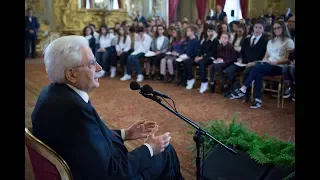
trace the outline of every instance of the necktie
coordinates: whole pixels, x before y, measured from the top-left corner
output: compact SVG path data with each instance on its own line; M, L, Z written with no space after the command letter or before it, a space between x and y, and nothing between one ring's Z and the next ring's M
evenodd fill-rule
M251 47L253 47L255 42L256 38L254 38L251 44Z

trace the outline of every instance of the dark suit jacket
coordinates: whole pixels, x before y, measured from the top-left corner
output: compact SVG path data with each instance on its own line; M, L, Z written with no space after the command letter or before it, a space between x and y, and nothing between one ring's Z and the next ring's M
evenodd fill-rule
M216 21L223 21L224 17L227 16L225 12L223 10L219 15L218 17L218 13L215 13Z
M32 16L32 18L31 16L32 20L30 23L29 18L27 15L25 18L25 31L27 35L27 33L29 34L28 30L29 31L31 29L32 29L36 32L34 34L35 36L39 28L39 23L36 17Z
M109 129L103 122L95 110L90 104L85 102L77 93L65 84L51 84L43 89L38 99L34 110L32 114L33 131L34 135L56 151L66 161L70 168L73 176L75 180L110 180L135 179L140 180L142 172L151 166L151 157L147 146L143 145L130 152L128 152L120 136Z
M281 18L282 16L285 22L286 22L294 15L291 13L289 13L287 17L286 14L281 15Z

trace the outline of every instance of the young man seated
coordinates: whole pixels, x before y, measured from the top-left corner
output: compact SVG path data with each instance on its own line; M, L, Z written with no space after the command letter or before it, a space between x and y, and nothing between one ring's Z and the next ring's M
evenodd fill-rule
M208 35L204 38L206 38L202 44L201 45L196 57L194 61L199 64L199 69L201 78L201 82L200 93L204 93L208 88L207 69L208 66L212 64L212 59L210 58L216 58L216 50L219 43L219 40L215 37L217 37L217 33L215 31L215 26L213 25L208 25L207 32L204 32Z
M197 32L197 28L194 26L189 26L187 29L186 33L187 35L187 39L184 44L184 48L183 53L179 58L180 59L184 59L180 62L176 62L176 67L178 75L179 81L178 79L177 85L182 84L184 84L184 79L182 74L181 63L183 63L185 76L187 79L187 84L186 89L192 89L195 82L193 75L192 68L192 67L194 63L194 59L196 56L200 46L200 42L197 38L195 34Z
M135 81L139 82L143 81L144 77L141 70L140 61L141 57L143 57L149 50L151 45L152 39L151 37L144 32L144 28L142 27L138 27L137 32L138 36L137 34L135 38L134 50L129 56L127 60L126 69L126 74L119 80L124 81L129 80L131 79L132 67L133 63L135 65L137 76L137 80Z
M243 78L242 83L243 81L244 83L247 78L252 67L254 61L260 60L264 57L266 50L267 41L262 35L264 31L264 21L260 20L259 20L255 22L254 26L253 35L245 39L241 48L240 55L239 53L238 63L243 64L247 64L247 66L239 66L235 64L232 65L227 68L224 72L226 76L226 81L228 81L232 83L232 91L233 91L239 87L236 81L236 76L235 76L237 72L244 72L243 74ZM229 98L233 98L235 97L231 95Z

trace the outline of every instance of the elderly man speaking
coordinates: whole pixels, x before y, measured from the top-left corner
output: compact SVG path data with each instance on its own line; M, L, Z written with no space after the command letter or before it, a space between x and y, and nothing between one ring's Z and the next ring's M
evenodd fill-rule
M103 122L94 108L92 107L87 93L95 88L99 87L98 76L98 72L101 71L101 66L97 63L88 43L87 39L81 36L66 36L55 40L48 46L44 53L44 61L51 83L43 89L38 99L32 115L33 132L35 136L52 148L65 159L71 170L73 176L75 180L120 180L124 179L137 180L153 180L157 179L161 180L170 179L174 180L183 178L180 172L180 164L176 153L173 147L169 144L171 138L169 132L159 136L155 135L159 127L153 122L147 122L143 121L134 123L130 128L119 130L110 130ZM124 140L135 140L133 139L145 138L145 144L129 152L124 145Z

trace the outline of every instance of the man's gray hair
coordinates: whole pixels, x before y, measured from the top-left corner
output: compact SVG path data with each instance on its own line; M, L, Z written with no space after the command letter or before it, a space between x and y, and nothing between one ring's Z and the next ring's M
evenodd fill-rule
M52 83L65 83L65 71L66 69L78 66L82 64L82 54L83 56L82 47L89 47L88 41L85 37L72 35L73 36L67 36L61 37L51 42L48 47L44 51L44 61L46 68L46 70Z

